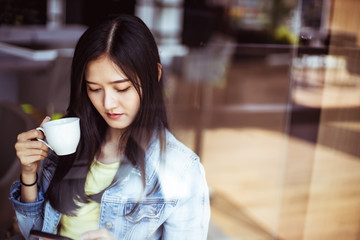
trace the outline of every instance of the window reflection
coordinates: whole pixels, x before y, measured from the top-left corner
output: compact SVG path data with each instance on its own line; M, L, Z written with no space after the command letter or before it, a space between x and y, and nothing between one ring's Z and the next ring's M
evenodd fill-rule
M94 9L103 17L122 11L142 16L156 36L163 62L165 94L171 128L178 138L200 155L212 193L211 197L212 217L208 239L359 239L360 192L358 186L360 182L360 110L360 44L359 17L360 5L357 0L272 0L210 0L144 1L104 1L102 9L93 1L81 1L85 4L67 1L66 28L61 30L70 38L61 42L67 48L72 48L85 25L95 22ZM45 114L62 114L66 97L64 81L68 78L71 51L62 51L67 58L57 58L50 61L36 61L12 56L2 51L0 55L1 100L11 100L33 110L27 111L41 120ZM14 13L18 10L13 9L11 17L4 21L4 11L1 16L0 43L11 36L25 43L41 42L44 29L37 35L29 34L26 21L29 12L22 18ZM46 105L40 88L29 93L30 86L52 84L48 79L58 80L51 88L53 92L46 103L53 101L55 105ZM42 4L41 13L37 16L42 25L46 26L44 1L34 1ZM9 22L22 25L13 32L9 30ZM19 37L21 33L26 32L26 37ZM12 64L18 60L22 64Z

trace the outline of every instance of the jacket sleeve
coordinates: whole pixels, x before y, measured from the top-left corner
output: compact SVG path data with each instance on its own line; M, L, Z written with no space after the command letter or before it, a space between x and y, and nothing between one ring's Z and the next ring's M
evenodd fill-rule
M42 188L38 183L38 192L37 201L32 203L24 203L20 201L21 193L21 185L18 179L12 186L10 192L10 199L13 207L15 211L18 222L19 227L21 232L25 239L30 239L29 234L31 229L41 229L43 222L43 211L45 202Z
M169 240L180 239L191 239L206 240L207 236L210 218L210 213L209 192L205 177L204 169L203 168L199 161L195 161L193 165L182 178L182 181L186 183L185 185L180 184L179 188L185 188L185 191L179 189L179 193L185 193L179 195L178 203L174 210L166 220L163 226L163 239ZM175 185L174 187L178 189Z
M44 214L45 204L44 194L47 189L49 185L50 180L54 171L56 167L57 156L51 150L46 158L41 163L39 170L39 180L37 184L38 188L38 193L36 202L30 203L24 203L20 201L21 195L21 184L19 180L14 182L10 190L10 199L13 207L15 211L18 222L19 227L21 232L25 239L35 239L28 237L31 229L41 230L43 225Z

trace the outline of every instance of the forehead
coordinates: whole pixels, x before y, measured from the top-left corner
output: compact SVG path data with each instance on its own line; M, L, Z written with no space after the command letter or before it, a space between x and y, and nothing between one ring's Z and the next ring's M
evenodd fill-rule
M98 80L107 81L112 81L124 79L127 79L127 77L124 73L109 57L105 56L102 56L98 58L89 62L86 66L85 71L85 77L87 81L100 81Z

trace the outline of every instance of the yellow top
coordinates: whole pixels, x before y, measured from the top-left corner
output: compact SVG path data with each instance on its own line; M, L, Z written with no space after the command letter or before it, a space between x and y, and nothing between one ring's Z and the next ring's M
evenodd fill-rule
M60 233L62 235L74 239L80 239L81 234L87 231L94 230L98 229L98 225L100 210L100 204L91 200L88 204L78 203L80 207L77 211L76 216L63 215L60 221L61 226ZM85 184L85 194L93 194L98 193L107 187L112 181L114 177L119 166L120 162L109 164L104 164L96 160L95 160L91 166L90 170L87 176Z

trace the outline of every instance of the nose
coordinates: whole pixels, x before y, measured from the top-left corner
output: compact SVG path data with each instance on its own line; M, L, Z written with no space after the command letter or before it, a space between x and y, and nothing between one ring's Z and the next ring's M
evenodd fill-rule
M114 94L113 94L109 91L107 92L105 92L104 97L103 103L104 107L106 110L110 110L116 107L117 106L117 102L115 97Z

